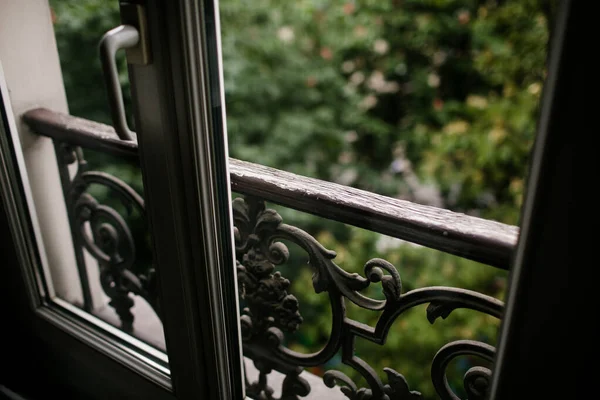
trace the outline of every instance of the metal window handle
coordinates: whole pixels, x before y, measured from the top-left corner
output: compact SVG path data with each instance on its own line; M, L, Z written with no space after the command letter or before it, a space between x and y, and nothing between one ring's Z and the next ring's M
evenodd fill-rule
M116 54L118 50L135 47L140 42L140 35L137 29L130 25L121 25L107 32L100 41L99 49L103 72L107 87L108 97L114 128L120 139L129 141L135 138L135 132L130 130L127 122L122 92L119 80L116 62Z

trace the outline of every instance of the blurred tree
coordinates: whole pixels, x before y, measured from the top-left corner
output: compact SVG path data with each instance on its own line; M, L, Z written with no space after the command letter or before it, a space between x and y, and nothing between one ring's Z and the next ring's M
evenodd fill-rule
M438 205L511 223L517 222L529 150L534 137L535 115L544 77L548 29L541 1L406 0L402 1L328 1L304 0L283 4L273 0L259 3L224 1L221 8L226 99L231 153L236 157L385 194ZM442 202L436 201L435 192L427 198L415 193L418 189L432 185L441 192ZM415 169L419 184L413 184L403 175Z

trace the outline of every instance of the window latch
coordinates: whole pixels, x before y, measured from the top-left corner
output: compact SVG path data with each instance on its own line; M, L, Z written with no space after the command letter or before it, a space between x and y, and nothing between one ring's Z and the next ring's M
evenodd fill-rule
M114 128L120 139L125 140L135 140L135 132L130 130L127 121L116 61L116 54L118 50L125 49L128 64L137 65L147 65L151 63L151 56L145 10L141 4L120 3L121 17L123 24L107 32L102 38L99 46L101 63L107 87L108 97Z

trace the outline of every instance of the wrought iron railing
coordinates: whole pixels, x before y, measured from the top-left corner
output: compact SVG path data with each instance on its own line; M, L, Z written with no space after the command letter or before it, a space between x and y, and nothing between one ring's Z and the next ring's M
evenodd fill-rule
M425 287L403 293L400 272L388 261L377 258L367 261L364 267L364 276L346 271L334 261L336 253L327 249L307 232L285 223L279 214L265 205L266 201L384 234L507 270L518 235L518 228L458 213L403 201L246 162L230 159L232 191L243 195L232 202L239 290L245 306L241 318L244 355L254 360L260 376L256 382L246 382L248 394L259 399L273 399L273 390L266 379L273 369L285 375L281 390L281 399L295 399L309 394L311 387L300 375L304 368L322 365L341 351L342 362L358 371L369 386L360 388L341 371L329 370L322 376L326 386L340 385L344 394L351 399L415 399L420 397L399 372L386 367L387 382L383 382L378 373L354 352L355 339L359 337L380 345L385 343L391 325L406 311L418 305L427 304L427 318L432 323L439 317L445 318L455 309L468 308L500 319L504 305L497 299L474 291L449 287ZM115 193L126 210L136 210L144 216L144 201L138 193L122 181L108 174L90 170L84 158L82 147L136 161L138 154L137 143L118 139L112 127L42 109L36 109L25 114L24 119L35 132L53 139L56 147L84 296L84 307L90 308L89 284L83 253L84 247L98 262L102 287L119 317L123 331L133 332L132 293L141 296L161 315L154 270L137 273L131 268L136 256L134 238L125 218L112 207L98 202L89 191L91 184L101 185ZM284 346L284 333L296 331L303 321L297 299L289 290L290 282L277 269L288 260L289 252L282 240L296 244L307 254L313 273L313 288L316 293L327 293L332 311L331 333L324 347L314 354L301 354ZM458 339L443 346L433 358L431 369L432 382L438 395L445 399L458 399L446 380L446 369L452 360L461 355L474 355L491 362L495 353L494 347L479 341ZM492 372L486 367L471 367L464 376L465 391L469 399L484 399ZM348 317L345 304L347 300L364 309L381 313L374 327ZM369 298L361 292L371 285L381 283L384 299Z

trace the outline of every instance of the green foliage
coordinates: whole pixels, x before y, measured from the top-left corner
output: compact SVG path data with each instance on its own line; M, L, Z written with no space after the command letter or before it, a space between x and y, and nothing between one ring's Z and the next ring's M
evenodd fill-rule
M367 1L345 2L306 0L284 3L273 0L261 2L222 2L224 71L231 156L328 180L337 181L391 196L410 196L402 175L392 168L400 151L415 165L420 181L439 186L446 207L494 218L509 223L517 223L528 153L534 137L535 115L544 76L545 47L548 35L545 16L538 1L515 2L439 1Z
M50 0L50 4L53 11L54 28L63 74L63 79L69 106L70 114L108 124L112 123L100 61L98 47L101 38L106 32L120 24L119 6L117 1L95 0ZM131 104L126 61L122 53L117 56L119 67L119 79L122 84L126 107Z
M229 147L233 157L397 197L426 202L512 224L518 222L529 152L534 139L537 108L545 75L546 46L548 39L548 2L540 0L361 0L351 1L315 0L279 1L221 0L222 41ZM377 235L278 207L286 222L305 229L338 254L336 262L348 271L362 273L364 263L375 256L388 259L398 267L406 290L431 285L464 287L503 298L506 274L456 257L404 243L383 248L384 239ZM97 44L103 33L119 23L117 2L98 0L50 0L56 16L55 29L71 114L111 123L97 53ZM493 318L460 310L430 326L421 307L397 320L384 347L357 341L357 350L380 374L387 365L404 374L412 388L434 398L428 374L431 358L442 345L456 338L478 338L494 343L498 324ZM302 250L292 248L292 260L281 272L293 281L292 292L299 298L305 322L298 333L287 338L289 346L300 351L317 351L329 335L331 316L327 296L314 294ZM96 156L96 164L142 189L139 170ZM349 306L350 317L374 325L377 314ZM459 390L461 377L472 361L455 364L451 384ZM314 373L337 367L358 381L360 376L336 359ZM129 105L127 73L122 59L121 78ZM430 187L439 200L416 193Z

